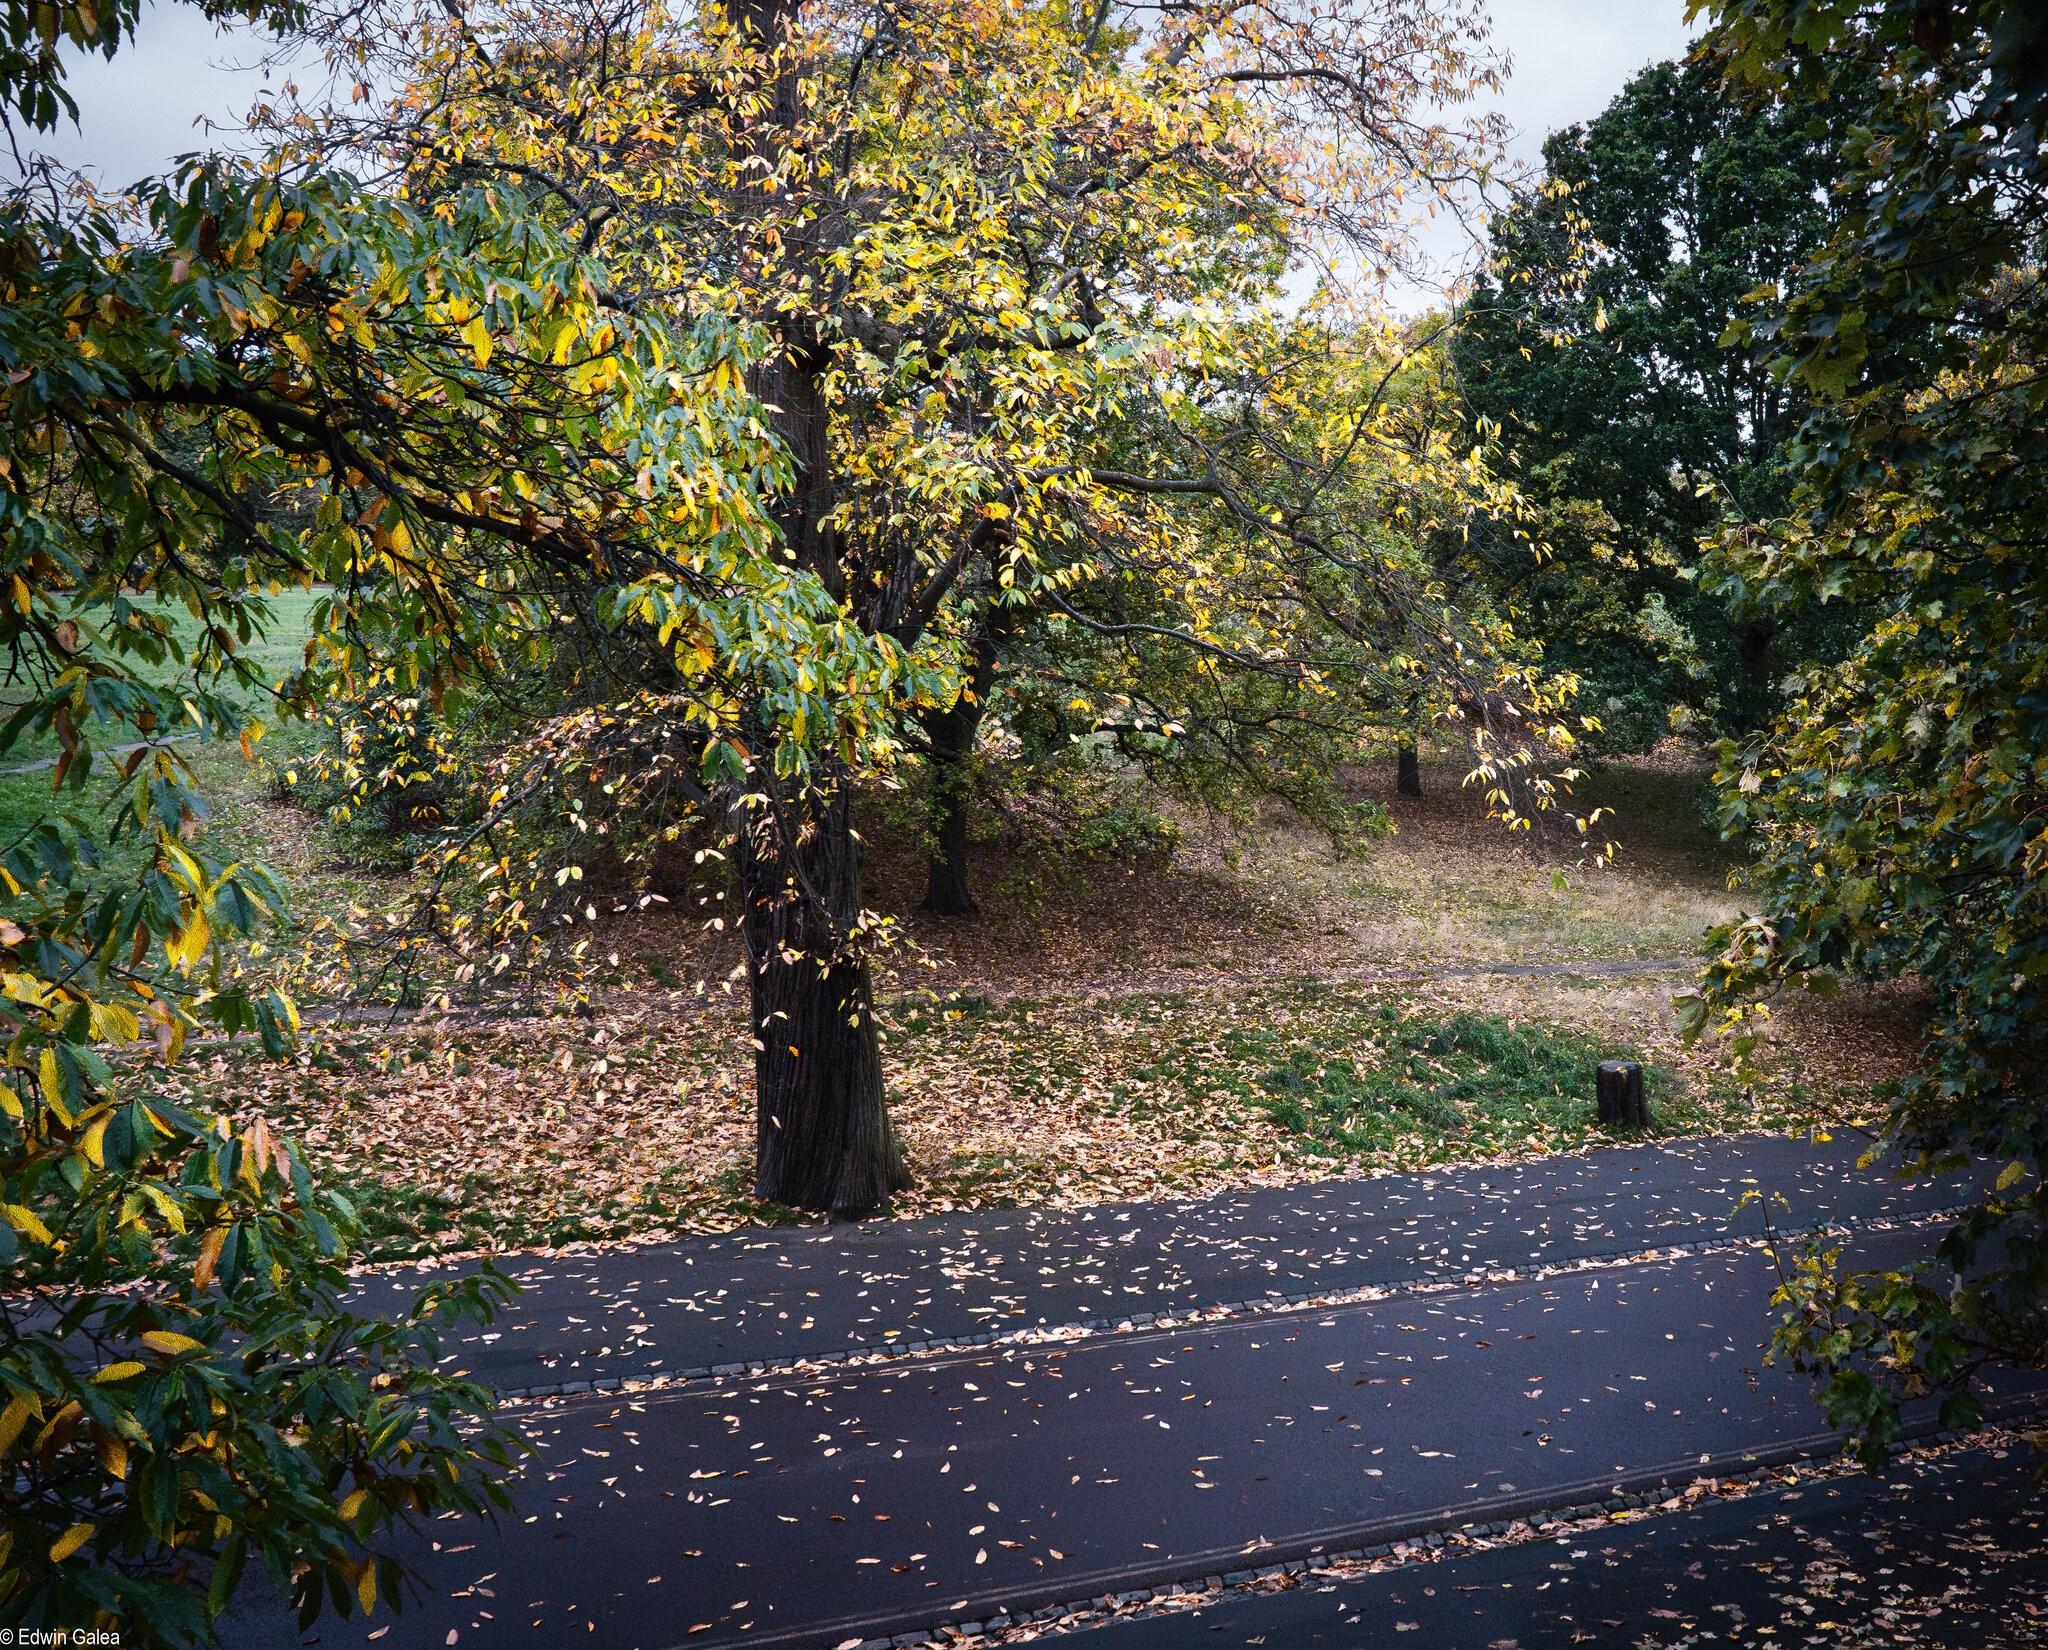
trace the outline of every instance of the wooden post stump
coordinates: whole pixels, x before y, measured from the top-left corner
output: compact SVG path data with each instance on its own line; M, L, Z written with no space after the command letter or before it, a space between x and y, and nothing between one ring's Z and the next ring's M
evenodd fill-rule
M1599 1121L1604 1125L1628 1128L1647 1128L1651 1122L1644 1093L1642 1068L1636 1063L1624 1061L1608 1061L1600 1063L1596 1073L1596 1091Z

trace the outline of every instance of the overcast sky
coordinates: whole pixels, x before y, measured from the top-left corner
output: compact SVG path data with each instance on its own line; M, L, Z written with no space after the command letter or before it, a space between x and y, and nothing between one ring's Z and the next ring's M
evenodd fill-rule
M261 40L219 34L190 6L159 3L146 7L135 45L110 63L93 56L76 65L69 84L82 112L80 130L66 125L41 145L68 164L91 167L106 184L124 184L161 169L175 155L209 145L199 121L206 116L232 124L256 100L262 77L244 66L261 57ZM1684 21L1686 0L1492 0L1495 43L1513 56L1513 75L1498 101L1518 133L1513 157L1528 165L1537 162L1542 138L1557 127L1593 117L1638 68L1685 51L1691 34ZM1425 234L1425 243L1438 261L1458 262L1459 234L1445 224Z

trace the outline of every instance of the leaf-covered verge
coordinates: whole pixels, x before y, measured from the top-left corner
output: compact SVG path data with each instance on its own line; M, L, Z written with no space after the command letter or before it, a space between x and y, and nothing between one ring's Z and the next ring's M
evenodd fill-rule
M915 941L884 969L883 1032L902 1136L920 1183L892 1212L1203 1194L1238 1185L1585 1148L1610 1138L1592 1123L1592 1065L1631 1052L1646 1061L1661 1133L1842 1125L1875 1115L1872 1085L1902 1068L1910 999L1851 997L1775 1023L1767 1077L1747 1091L1678 1039L1670 1004L1679 971L1609 975L1571 971L1674 955L1726 903L1725 863L1696 806L1701 769L1665 761L1609 770L1603 784L1632 806L1617 867L1558 885L1549 855L1509 845L1447 763L1429 766L1423 799L1393 797L1390 772L1357 775L1360 796L1386 798L1401 830L1367 854L1338 859L1316 835L1275 815L1244 831L1189 817L1179 858L1104 859L979 844L985 886L1004 890L976 920L918 918L919 844L875 828L873 890ZM744 1013L716 985L730 952L692 919L657 907L604 923L588 1012L489 995L432 1016L352 1017L293 1068L220 1047L193 1058L192 1082L300 1140L321 1174L357 1194L379 1259L652 1238L797 1217L751 1197L752 1089ZM247 819L274 834L266 851L312 886L336 883L333 837L317 815L252 800ZM1517 976L1481 971L1504 963L1562 970Z
M1229 1186L1583 1148L1610 1138L1591 1120L1592 1069L1599 1059L1641 1051L1567 1027L1446 1007L1388 987L1301 985L1089 1000L902 999L883 1012L885 1051L898 1082L899 1127L920 1183L892 1206L901 1215L972 1206L1044 1205L1210 1192ZM325 1179L352 1190L364 1210L372 1259L656 1236L790 1218L748 1194L753 1102L739 1017L677 1022L675 996L657 990L588 1022L575 1017L453 1023L395 1036L335 1036L316 1060L293 1071L227 1053L192 1074L219 1098L292 1133ZM1650 1081L1661 1129L1685 1134L1800 1121L1810 1114L1794 1092L1753 1105L1705 1073L1688 1078L1654 1064Z

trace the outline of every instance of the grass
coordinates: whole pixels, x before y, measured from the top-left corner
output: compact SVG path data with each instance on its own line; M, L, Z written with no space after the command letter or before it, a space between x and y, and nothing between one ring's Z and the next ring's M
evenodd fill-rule
M1241 1185L1583 1149L1618 1137L1594 1121L1593 1068L1600 1059L1644 1053L1658 1133L1694 1133L1841 1120L1844 1104L1799 1093L1746 1094L1704 1061L1667 1061L1608 1035L1519 1013L1484 1013L1424 1000L1399 987L1291 981L1249 990L1124 995L1079 1006L1073 999L892 1000L882 1007L893 1114L919 1183L897 1212L1206 1194ZM750 1196L751 1074L742 1015L704 1013L687 993L651 987L604 998L594 1021L566 1015L412 1024L333 1036L295 1068L267 1064L245 1049L215 1051L187 1072L194 1098L265 1113L303 1143L318 1173L358 1202L375 1258L650 1237L796 1218Z
M1615 808L1620 851L1610 867L1500 831L1448 761L1426 767L1423 798L1395 796L1389 771L1359 770L1354 790L1391 810L1396 835L1350 856L1277 810L1245 828L1183 813L1174 859L978 843L973 870L985 915L937 920L916 911L926 869L916 843L885 817L868 819L870 903L898 918L906 944L880 959L881 1020L893 1115L919 1182L899 1211L1188 1195L1259 1182L1583 1149L1609 1137L1594 1121L1593 1068L1605 1057L1643 1061L1659 1133L1838 1124L1869 1113L1872 1086L1901 1063L1911 1003L1864 994L1780 1017L1767 1081L1745 1089L1675 1035L1670 997L1683 973L1601 977L1585 966L1687 956L1705 926L1736 909L1735 859L1709 828L1699 762L1665 758L1596 768L1576 802ZM265 1114L301 1142L320 1175L355 1200L376 1258L638 1238L796 1218L751 1198L751 1053L740 1003L714 989L737 959L688 915L660 908L611 920L599 933L593 1018L539 1012L501 996L450 1017L317 1032L288 1064L219 1044L196 1052L175 1078L194 1102ZM237 748L194 741L179 749L218 806L202 842L216 858L260 857L285 877L303 920L402 898L407 881L369 863L317 813L278 804ZM40 818L52 805L48 773L0 775L0 829ZM264 661L279 674L296 662L312 598L284 597ZM312 734L292 724L264 743L295 750Z
M1582 966L1685 954L1706 922L1735 908L1728 852L1705 826L1700 768L1668 762L1610 765L1588 787L1623 801L1623 849L1613 869L1592 871L1499 833L1446 766L1429 769L1421 801L1392 797L1391 774L1361 772L1359 793L1388 799L1400 833L1348 859L1277 814L1244 831L1185 816L1182 854L1171 864L976 849L983 917L939 920L915 912L924 872L915 844L870 821L870 901L899 917L908 944L880 961L881 1018L893 1116L919 1183L897 1212L1205 1194L1248 1184L1584 1149L1612 1137L1594 1121L1593 1068L1604 1057L1643 1061L1659 1134L1840 1125L1869 1115L1872 1087L1905 1058L1911 1003L1867 994L1782 1015L1766 1081L1746 1089L1675 1035L1671 999L1683 972L1604 977ZM290 1065L267 1064L242 1047L200 1050L180 1077L194 1100L267 1115L303 1144L319 1175L356 1199L376 1258L636 1239L797 1218L750 1196L751 1054L741 1004L715 988L737 959L687 916L656 908L600 929L593 1018L526 1009L499 997L447 1016L323 1034ZM220 783L219 837L260 851L315 912L394 897L403 887L349 862L324 820L271 802L236 752L195 752ZM1554 973L1488 972L1534 961Z
M268 598L270 621L265 631L240 652L241 659L255 666L265 682L274 684L303 668L305 643L311 631L313 608L323 593L293 588ZM51 733L26 734L0 757L9 771L36 763L54 761L62 748ZM192 681L191 670L168 660L156 667L138 664L139 674L160 685L171 686ZM80 728L93 741L113 744L132 743L138 736L123 724L97 723ZM180 638L189 647L197 642L201 627L183 608L165 608ZM18 699L0 699L0 721L24 701ZM252 707L260 695L245 695Z
M1583 1111L1595 1068L1602 1060L1632 1057L1636 1051L1606 1047L1579 1033L1515 1024L1501 1017L1462 1012L1442 1021L1403 1018L1393 1006L1382 1006L1374 1018L1378 1039L1351 1053L1335 1054L1253 1033L1233 1035L1242 1052L1256 1059L1282 1053L1285 1060L1256 1078L1266 1114L1284 1130L1350 1153L1368 1153L1391 1146L1400 1134L1421 1131L1463 1136L1485 1151L1540 1133L1566 1132ZM1644 1075L1653 1094L1669 1089L1670 1074L1654 1066Z
M122 724L95 722L81 729L97 746L92 766L61 792L53 788L58 742L49 734L27 734L0 757L0 843L11 842L44 820L63 813L85 820L103 845L112 816L111 796L119 790L120 761L111 752L136 740L136 731ZM302 823L267 804L260 779L235 742L181 738L172 747L175 758L189 766L198 788L215 809L200 845L217 859L230 860L250 855L268 860L284 849L288 860L305 858L289 851L302 835ZM243 651L268 681L277 682L300 667L318 593L292 589L271 598L272 623L267 633ZM272 756L307 749L314 735L303 722L281 721L275 713L262 717L268 728L258 750ZM135 840L112 845L106 856L105 875L116 878L137 870L146 844ZM299 889L325 907L336 889L313 865L300 865ZM147 674L166 684L179 681L179 669L169 664ZM181 611L175 615L187 639L196 634L197 624ZM258 694L249 694L250 707L263 716ZM0 719L8 713L8 703L0 700Z

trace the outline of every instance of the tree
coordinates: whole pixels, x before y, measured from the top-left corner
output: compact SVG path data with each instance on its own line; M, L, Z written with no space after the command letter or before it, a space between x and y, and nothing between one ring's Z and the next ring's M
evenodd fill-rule
M1723 339L1750 292L1777 279L1823 236L1841 129L1807 107L1731 94L1708 58L1642 70L1595 121L1556 132L1544 142L1545 186L1492 221L1493 262L1464 308L1456 358L1476 411L1498 423L1520 466L1513 473L1543 510L1543 560L1512 544L1494 579L1560 664L1585 676L1591 701L1606 705L1611 737L1644 744L1664 730L1666 709L1687 705L1721 726L1751 727L1770 710L1782 663L1823 654L1832 639L1809 616L1760 610L1702 588L1697 545L1729 511L1754 522L1782 511L1792 480L1782 453L1802 416L1798 393L1766 370L1765 350Z
M2048 1364L2048 1078L2048 769L2048 506L2035 479L2048 455L2048 295L2041 276L2048 247L2048 20L2022 3L1789 5L1782 0L1718 4L1710 43L1735 85L1790 106L1823 108L1848 131L1834 231L1739 327L1781 380L1809 398L1792 460L1799 482L1787 514L1726 533L1711 572L1720 589L1775 612L1847 601L1871 615L1846 660L1802 670L1790 701L1758 738L1722 748L1723 826L1755 844L1749 880L1764 913L1725 928L1690 1019L1747 1040L1746 1019L1788 987L1830 988L1835 977L1914 980L1930 999L1922 1067L1892 1102L1884 1137L1923 1170L1994 1160L2002 1170L1943 1237L1935 1264L1904 1272L1845 1272L1836 1253L1812 1256L1790 1289L1779 1349L1825 1371L1827 1408L1875 1460L1899 1429L1904 1398L1941 1391L1950 1424L1975 1416L1971 1379L1990 1361Z
M725 327L626 317L604 307L605 268L551 231L516 186L445 191L424 211L332 171L201 163L108 205L41 168L0 199L0 638L22 702L0 727L0 751L46 737L58 746L51 810L0 846L0 1218L0 1620L31 1628L119 1622L126 1642L202 1643L254 1552L303 1616L397 1601L405 1575L382 1538L394 1522L503 1505L511 1451L478 1384L436 1373L438 1324L503 1297L502 1279L430 1288L396 1325L343 1311L352 1216L265 1127L180 1109L159 1074L195 1029L256 1035L276 1053L300 1027L260 936L283 896L262 868L210 855L207 800L167 734L176 727L252 747L264 726L250 702L302 709L344 669L446 695L543 638L518 573L539 566L610 587L686 622L802 632L804 592L764 555L770 536L757 494L780 464L744 388L745 341ZM135 7L10 7L0 49L0 92L15 118L46 128L64 107L62 41L117 50ZM247 661L285 583L324 587L305 675L278 685ZM288 29L294 9L261 4L242 14Z
M1470 424L1446 369L1442 319L1391 333L1360 327L1313 307L1284 328L1240 321L1182 382L1169 420L1142 405L1098 436L1095 476L1114 479L1111 503L1074 512L1067 541L1041 551L1041 569L1058 557L1062 580L1014 597L992 589L974 635L977 660L1001 659L1007 711L1032 750L1055 760L1073 743L1102 747L1192 802L1236 814L1255 798L1277 798L1341 842L1384 825L1383 811L1350 802L1339 769L1410 734L1426 700L1436 711L1498 688L1522 652L1469 583L1444 575L1477 531L1513 532L1524 506L1470 443ZM945 743L927 742L938 844L927 909L946 909L965 896L966 758L991 702L995 670L985 662L975 688L946 711ZM1145 478L1199 471L1216 484L1153 489ZM1516 685L1533 706L1558 690L1525 676ZM1291 540L1273 535L1273 512L1292 524Z
M1174 595L1168 624L1202 658L1321 693L1324 630L1302 631L1302 614L1388 596L1398 570L1366 536L1332 530L1341 490L1259 453L1203 443L1203 421L1282 372L1287 329L1239 325L1276 295L1288 261L1349 248L1371 264L1391 260L1402 192L1469 171L1468 141L1427 120L1424 106L1486 76L1472 11L1407 1L1254 12L924 4L729 7L683 15L623 0L597 9L526 5L399 29L350 10L331 25L339 48L363 60L394 51L411 87L393 116L329 128L330 140L383 151L412 199L498 176L538 185L554 229L605 255L620 309L707 317L765 340L748 374L788 466L768 488L787 579L823 600L814 618L873 664L857 678L788 646L750 651L632 597L613 610L662 627L681 738L663 773L701 772L691 807L726 833L743 911L757 1065L757 1191L788 1205L847 1213L878 1205L905 1176L885 1110L850 793L860 777L896 763L920 720L944 738L996 631L1019 609L1105 634L1085 604L1110 540L1177 546L1147 565L1148 594ZM1258 552L1267 605L1213 612L1199 591L1216 564L1188 553L1196 517L1228 522L1234 558ZM831 688L825 705L783 716L757 674L770 667Z

